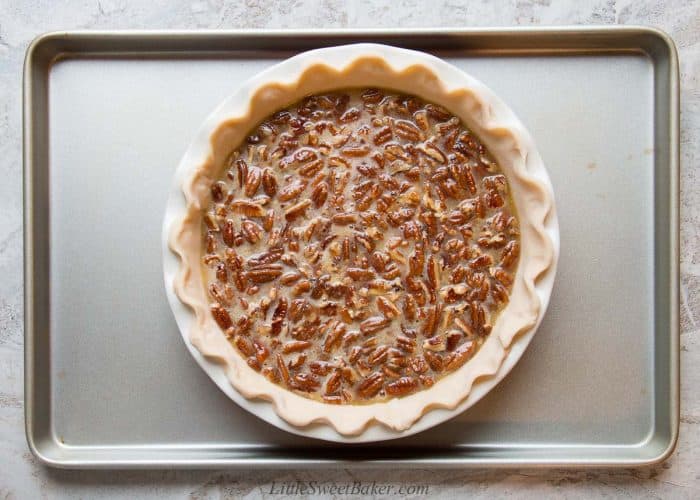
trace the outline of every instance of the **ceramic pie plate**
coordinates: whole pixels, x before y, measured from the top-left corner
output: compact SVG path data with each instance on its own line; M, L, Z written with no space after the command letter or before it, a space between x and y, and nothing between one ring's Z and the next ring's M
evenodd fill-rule
M278 428L304 436L338 442L372 442L407 436L431 428L466 410L484 396L513 368L532 338L545 313L553 285L559 249L559 235L551 183L532 138L511 110L486 86L455 67L424 53L375 44L358 44L315 50L297 55L258 74L243 84L206 119L178 166L166 208L163 229L163 268L167 297L188 350L214 382L238 405ZM201 208L209 184L216 179L202 172L220 146L212 137L224 137L235 148L261 119L307 95L351 87L381 87L413 95L443 106L463 121L489 150L508 180L521 227L521 255L509 304L503 309L485 343L465 365L439 380L431 388L385 402L362 405L332 405L305 398L268 381L244 363L212 318L197 264L202 254L184 234L201 224ZM229 135L220 133L223 122L228 124Z

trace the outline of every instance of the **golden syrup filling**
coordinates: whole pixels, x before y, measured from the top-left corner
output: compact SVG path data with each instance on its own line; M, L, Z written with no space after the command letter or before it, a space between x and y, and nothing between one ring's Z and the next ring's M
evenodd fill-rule
M431 387L441 377L453 371L472 358L491 331L495 318L508 301L519 258L519 226L505 176L487 150L459 119L443 108L417 98L379 89L355 89L311 96L273 115L260 124L230 156L224 176L211 186L211 201L204 215L203 235L205 251L202 265L214 319L250 367L282 387L313 399L335 404L362 404L382 401Z

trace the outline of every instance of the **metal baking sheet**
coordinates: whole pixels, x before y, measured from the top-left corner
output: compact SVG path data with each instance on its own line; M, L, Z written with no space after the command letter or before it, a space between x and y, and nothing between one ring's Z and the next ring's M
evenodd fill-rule
M661 461L672 452L678 433L678 67L674 45L664 34L647 28L496 29L380 32L62 32L40 36L28 50L25 69L25 203L26 419L29 447L44 463L61 467L268 467L316 465L337 466L632 466ZM440 426L411 437L373 445L338 446L285 433L244 412L219 391L189 355L177 331L163 291L160 248L162 215L172 173L201 120L244 79L279 60L312 48L362 41L386 43L435 53L485 82L510 105L533 134L554 183L561 228L561 258L550 309L528 350L506 380L473 408Z

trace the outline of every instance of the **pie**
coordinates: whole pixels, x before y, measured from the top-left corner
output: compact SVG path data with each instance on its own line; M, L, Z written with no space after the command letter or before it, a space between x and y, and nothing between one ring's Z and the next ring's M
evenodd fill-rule
M470 89L447 91L430 67L415 65L401 72L378 56L359 55L341 70L320 62L301 69L293 85L268 82L250 95L247 114L220 123L212 134L210 156L195 167L183 186L188 202L187 215L175 225L170 244L181 258L181 273L175 289L179 298L194 309L197 320L190 337L200 351L223 362L232 385L246 397L271 400L280 416L295 425L327 421L341 434L358 434L374 419L396 430L406 429L431 407L455 407L468 393L476 378L496 373L515 335L532 327L543 311L532 286L540 274L554 264L555 254L542 226L553 205L549 190L527 174L528 151L530 138L514 124L490 126L489 119L499 103L479 101L487 94Z

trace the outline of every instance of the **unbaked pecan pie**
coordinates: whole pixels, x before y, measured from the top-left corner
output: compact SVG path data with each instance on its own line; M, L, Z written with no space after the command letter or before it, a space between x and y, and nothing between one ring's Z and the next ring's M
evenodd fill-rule
M428 54L377 44L354 44L308 51L276 64L241 84L205 121L182 158L165 213L164 232L170 252L164 253L164 274L169 300L180 330L197 362L235 402L275 426L303 435L336 441L365 442L404 436L434 426L474 404L509 372L541 321L551 291L558 252L558 232L550 180L533 140L512 111L487 87L459 69Z
M472 358L490 333L496 317L509 300L520 249L518 222L505 174L478 138L450 111L419 98L382 89L368 88L315 94L264 119L230 155L221 177L211 184L211 201L204 214L202 272L211 302L210 311L220 328L249 366L280 386L309 398L333 404L365 404L388 400L428 388Z

